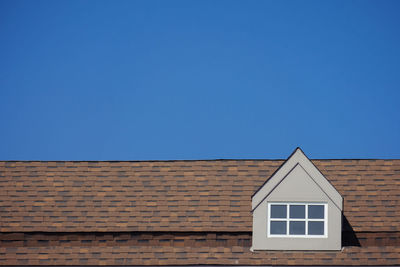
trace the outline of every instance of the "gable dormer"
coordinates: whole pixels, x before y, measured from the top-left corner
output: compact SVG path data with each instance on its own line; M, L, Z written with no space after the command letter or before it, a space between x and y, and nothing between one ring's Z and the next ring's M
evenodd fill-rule
M260 187L252 197L253 227L253 250L341 250L341 231L343 198L333 186L306 156L301 149L297 148L272 176Z

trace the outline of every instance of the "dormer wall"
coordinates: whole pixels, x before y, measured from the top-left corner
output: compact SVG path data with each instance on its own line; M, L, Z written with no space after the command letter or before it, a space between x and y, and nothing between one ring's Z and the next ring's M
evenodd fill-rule
M273 176L260 189L253 198L253 250L341 250L342 211L341 207L342 200L340 195L331 193L336 190L306 157L301 150L297 149ZM298 235L290 233L291 224L296 220L304 224L304 228L307 229L308 225L313 219L308 219L306 211L304 219L291 219L289 213L289 207L298 205L306 207L310 205L320 205L326 207L325 216L323 219L324 227L324 234L318 235L308 235L307 232ZM283 219L276 219L274 220L284 222L287 228L286 233L282 235L272 234L270 230L271 224L271 205L287 205L287 216ZM258 193L263 191L264 195ZM257 203L261 198L261 202Z

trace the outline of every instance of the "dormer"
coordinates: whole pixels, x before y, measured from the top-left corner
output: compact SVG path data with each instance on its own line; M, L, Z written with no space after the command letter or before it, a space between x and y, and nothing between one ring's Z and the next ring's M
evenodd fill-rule
M343 198L329 181L305 155L301 149L297 148L269 179L260 187L252 197L253 229L252 250L341 250L341 239Z

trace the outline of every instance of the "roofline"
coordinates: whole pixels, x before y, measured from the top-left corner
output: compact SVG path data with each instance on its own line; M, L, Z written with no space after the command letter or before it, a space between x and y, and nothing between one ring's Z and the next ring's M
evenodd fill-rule
M324 264L318 265L268 265L264 264L260 265L254 265L236 264L238 265L230 264L196 264L166 265L144 265L146 264L140 265L135 264L127 265L120 264L118 265L109 264L101 265L87 265L83 264L71 265L60 264L56 265L43 265L45 266L64 267L68 267L72 266L77 267L92 267L96 266L113 267L126 267L124 266L133 267L144 267L142 266L151 267L157 267L161 266L168 267L184 267L182 266L189 267L253 267L255 266L260 267L287 266L291 266L298 267L296 266L307 267L338 267L342 266L343 267L358 266L379 267L383 266L388 267L395 267L400 265L359 265L361 264L355 265L336 265L330 264L322 265ZM14 267L16 266L27 267L40 266L38 265L13 265L7 264L9 265L1 265L4 267ZM302 252L304 253L309 251L297 250L292 252ZM316 252L328 252L330 251L318 250ZM260 250L254 250L257 251L262 251ZM379 246L382 247L384 246ZM42 247L45 248L47 247Z
M207 161L205 162L214 161L282 161L285 159L174 159L172 160L0 160L0 162L192 162Z
M248 158L250 159L185 159L163 160L0 160L0 162L27 162L25 163L34 162L201 162L224 161L285 161L288 159L254 159ZM374 160L387 161L400 160L400 158L342 158L313 158L315 159L308 158L312 161L329 161L336 160L355 161L359 160L364 161L376 161Z

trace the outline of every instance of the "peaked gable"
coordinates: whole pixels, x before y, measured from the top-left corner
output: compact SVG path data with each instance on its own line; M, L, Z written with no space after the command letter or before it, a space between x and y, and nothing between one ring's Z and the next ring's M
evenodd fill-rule
M326 195L334 204L339 210L342 210L343 203L343 199L339 192L335 188L324 176L318 169L307 157L302 150L298 147L270 178L260 187L252 197L252 212L260 205L260 203L264 200L274 191L291 172L300 166L301 168Z
M268 201L274 201L279 202L283 200L286 201L298 202L300 200L305 200L314 202L318 202L322 201L326 202L329 201L329 197L326 194L321 188L309 175L300 164L296 164L296 165L271 193L267 197Z

